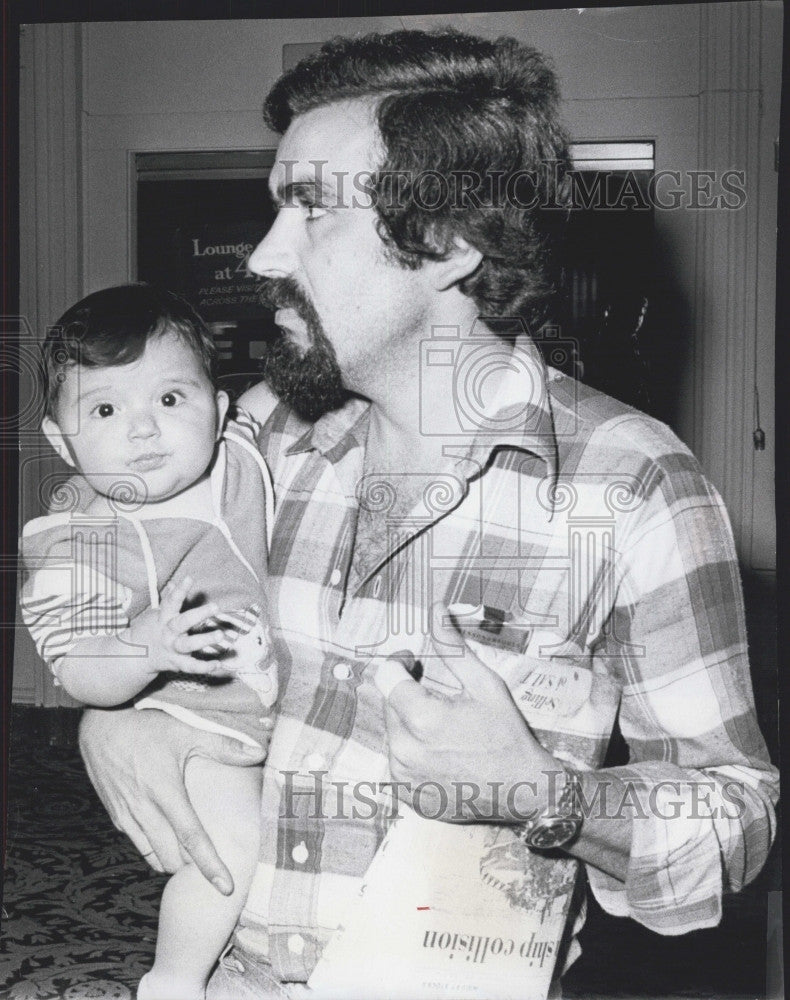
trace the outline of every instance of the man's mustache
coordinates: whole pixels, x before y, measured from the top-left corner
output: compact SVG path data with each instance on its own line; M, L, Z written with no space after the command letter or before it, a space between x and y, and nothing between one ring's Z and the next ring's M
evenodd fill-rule
M262 281L258 287L258 292L261 303L265 306L274 310L292 307L303 320L315 313L311 302L296 282L290 278L273 278Z

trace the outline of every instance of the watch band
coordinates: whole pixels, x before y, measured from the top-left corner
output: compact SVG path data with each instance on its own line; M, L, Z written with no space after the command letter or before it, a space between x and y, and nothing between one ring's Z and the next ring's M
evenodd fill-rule
M532 818L521 825L518 831L518 838L529 848L537 850L548 850L569 845L579 834L583 820L579 799L581 780L580 775L564 761L560 761L564 780L562 788L555 802L544 814Z

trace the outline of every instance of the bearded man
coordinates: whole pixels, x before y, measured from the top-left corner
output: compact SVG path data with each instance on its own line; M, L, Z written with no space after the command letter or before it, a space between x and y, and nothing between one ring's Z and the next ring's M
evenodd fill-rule
M283 136L269 186L279 210L273 226L249 259L283 334L265 364L264 379L240 401L266 422L261 445L274 473L277 507L268 583L283 694L264 773L258 872L239 929L210 986L209 997L310 996L307 981L350 906L387 828L387 809L360 814L354 788L391 784L407 802L421 786L423 811L444 823L493 822L507 839L585 877L603 907L668 935L710 926L720 920L722 893L739 889L760 871L774 837L777 779L755 720L736 556L723 504L685 446L662 424L547 367L534 343L549 316L557 265L553 255L569 167L554 75L541 54L511 39L489 41L459 33L406 31L329 42L279 79L265 101L266 122ZM197 752L245 763L226 739L196 733L161 713L92 712L83 719L82 746L90 774L116 822L164 871L178 868L184 850L223 891L229 875L195 818L183 788L183 762ZM584 894L576 892L550 993L577 953ZM332 803L294 794L293 776L320 774ZM616 721L630 749L628 766L602 766ZM460 785L479 792L452 809ZM387 983L371 983L369 997L385 996Z

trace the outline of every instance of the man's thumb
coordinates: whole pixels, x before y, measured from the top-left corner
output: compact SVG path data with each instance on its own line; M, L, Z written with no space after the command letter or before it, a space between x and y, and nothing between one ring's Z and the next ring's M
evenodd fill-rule
M432 635L434 642L455 653L440 653L445 666L456 678L464 689L471 693L474 689L487 690L497 675L466 645L462 631L455 622L455 617L444 603L440 601L432 605Z
M414 667L414 656L410 652L396 653L389 657L376 657L370 662L373 669L373 682L385 700L389 700L391 693L398 684L405 682L416 685L417 681L413 677L409 669Z
M233 766L249 766L263 763L267 755L267 750L262 746L257 746L227 735L218 735L206 733L205 738L201 740L200 747L196 746L194 752L202 756L206 756L225 764Z

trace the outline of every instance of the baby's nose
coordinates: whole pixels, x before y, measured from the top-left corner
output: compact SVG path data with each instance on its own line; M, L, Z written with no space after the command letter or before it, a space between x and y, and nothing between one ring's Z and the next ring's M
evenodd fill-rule
M158 435L159 431L158 424L153 414L149 412L140 413L134 414L130 420L129 429L129 436L131 439L152 437Z

